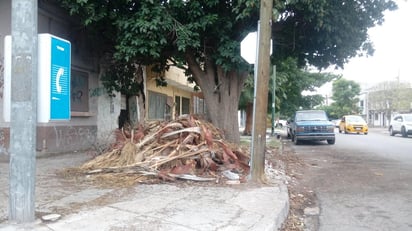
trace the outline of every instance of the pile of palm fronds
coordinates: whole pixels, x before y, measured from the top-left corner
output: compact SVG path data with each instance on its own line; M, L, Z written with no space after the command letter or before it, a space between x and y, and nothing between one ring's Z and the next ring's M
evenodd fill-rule
M116 131L116 143L112 146L111 150L98 156L81 166L81 169L88 174L111 173L124 173L158 177L163 179L172 180L179 178L200 181L218 180L224 176L230 180L236 180L243 181L249 172L249 154L244 153L240 148L225 141L224 137L221 131L208 122L194 117L190 115L184 115L173 121L163 122L153 122L137 128Z

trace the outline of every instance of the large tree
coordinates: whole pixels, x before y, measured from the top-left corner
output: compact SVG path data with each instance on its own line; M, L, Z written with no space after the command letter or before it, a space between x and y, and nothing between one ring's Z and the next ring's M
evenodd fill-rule
M333 94L332 97L333 103L331 104L330 115L335 118L339 118L344 115L353 114L357 114L361 111L358 105L359 99L358 97L360 93L361 89L359 84L352 80L348 80L341 78L333 82L332 89Z
M338 78L338 76L328 73L321 73L300 68L297 64L296 59L288 58L277 63L276 67L275 102L275 108L277 116L284 118L288 118L292 116L295 111L300 108L305 109L311 109L322 103L324 99L321 95L302 95L302 91L313 92L324 84ZM245 135L250 135L252 131L254 86L253 81L253 76L250 76L245 83L240 100L239 107L246 111L246 121L243 133ZM268 111L272 111L272 94L274 94L273 89L273 79L271 79L269 86Z
M229 141L239 142L237 111L238 103L243 84L248 74L249 66L240 56L240 42L248 32L257 30L259 0L168 0L159 1L147 0L59 0L73 15L77 15L92 33L98 36L97 51L113 52L112 57L119 63L130 62L140 64L153 64L160 70L164 70L170 65L178 65L186 70L189 78L197 84L202 90L208 110L208 116L214 124L224 130ZM272 29L274 41L274 52L273 58L282 60L288 57L296 57L300 66L311 64L320 68L335 65L342 67L347 60L361 52L371 53L372 49L367 33L367 29L381 23L383 19L383 11L396 8L394 2L389 0L373 1L298 0L290 1L280 0L274 2Z

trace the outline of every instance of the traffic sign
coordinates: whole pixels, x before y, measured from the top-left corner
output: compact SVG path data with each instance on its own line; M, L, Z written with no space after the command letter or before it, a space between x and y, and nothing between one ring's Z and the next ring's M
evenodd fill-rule
M241 57L250 64L255 64L257 55L257 51L258 47L257 45L258 39L258 33L256 32L250 32L241 42ZM270 54L272 54L272 41L271 39L270 50Z
M250 32L241 42L241 54L242 58L246 60L249 64L254 64L256 60L257 46L257 32Z

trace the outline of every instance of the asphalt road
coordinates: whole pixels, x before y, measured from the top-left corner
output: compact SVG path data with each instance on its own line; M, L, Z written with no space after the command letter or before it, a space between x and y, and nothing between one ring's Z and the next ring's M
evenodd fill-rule
M320 231L354 231L371 230L378 231L395 230L400 231L412 230L412 137L404 138L399 136L391 137L386 130L378 129L372 129L368 135L346 134L340 134L336 131L336 145L329 145L325 142L305 143L298 145L290 144L297 155L305 161L309 167L304 171L302 181L306 184L315 192L320 210L318 223Z

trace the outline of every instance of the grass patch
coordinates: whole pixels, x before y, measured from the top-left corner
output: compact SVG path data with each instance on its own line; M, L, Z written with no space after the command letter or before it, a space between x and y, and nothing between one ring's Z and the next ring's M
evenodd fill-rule
M276 138L276 136L272 137L271 137L266 140L266 147L270 149L277 148L279 148L281 143L280 144L280 140Z

